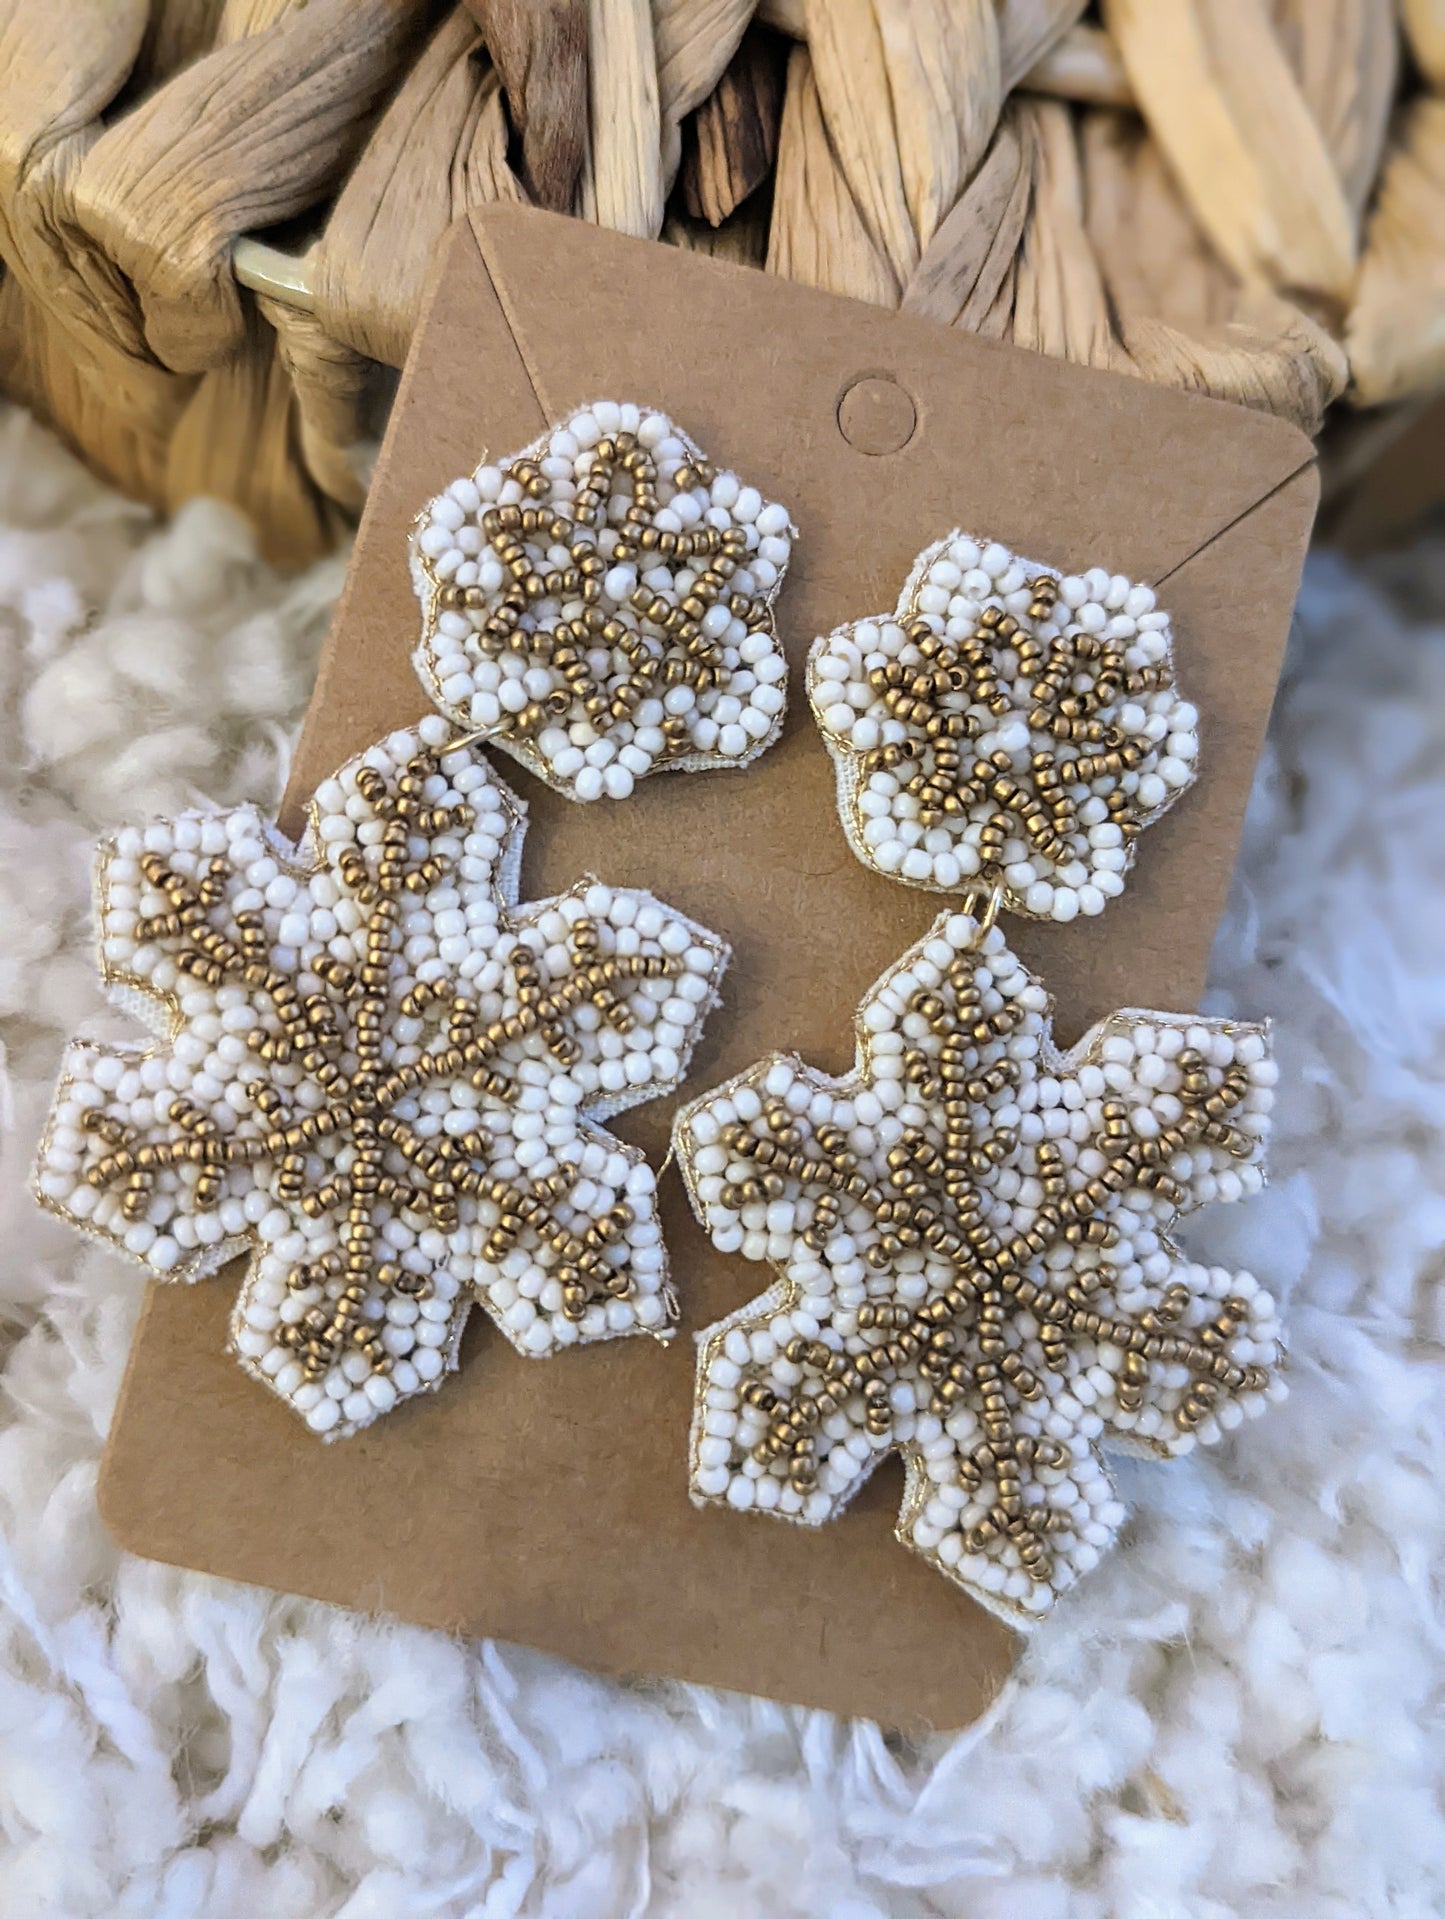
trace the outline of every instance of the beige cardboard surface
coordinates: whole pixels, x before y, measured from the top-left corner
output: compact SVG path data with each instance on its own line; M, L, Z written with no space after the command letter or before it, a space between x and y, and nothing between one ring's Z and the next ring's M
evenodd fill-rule
M566 887L584 870L650 890L730 938L736 953L682 1098L774 1049L796 1049L824 1070L847 1070L857 998L945 904L868 873L848 852L834 812L833 772L800 688L809 639L843 619L891 607L918 548L960 525L1065 570L1099 563L1160 585L1174 617L1180 679L1203 713L1201 782L1143 842L1129 893L1099 921L1009 932L1055 993L1065 1040L1120 1003L1185 1008L1197 1002L1275 681L1317 492L1310 443L1278 419L1068 366L725 265L524 210L497 207L451 237L404 380L294 772L285 818L294 830L311 787L343 759L425 708L408 660L420 627L406 568L406 528L427 497L488 452L505 456L587 398L628 397L669 410L711 455L791 507L801 535L779 616L794 668L789 723L782 742L748 770L650 778L626 804L569 805L497 755L498 769L531 806L522 898ZM763 1288L767 1273L708 1248L671 1173L663 1213L685 1325L669 1349L638 1339L529 1363L475 1314L457 1378L356 1438L324 1447L224 1354L232 1282L151 1289L111 1435L100 1496L110 1530L137 1553L424 1623L528 1643L604 1670L681 1677L912 1726L965 1724L994 1694L1018 1650L1014 1636L893 1540L902 1476L890 1462L841 1520L819 1531L691 1507L684 1486L695 1330ZM616 1123L660 1160L672 1110L665 1102Z

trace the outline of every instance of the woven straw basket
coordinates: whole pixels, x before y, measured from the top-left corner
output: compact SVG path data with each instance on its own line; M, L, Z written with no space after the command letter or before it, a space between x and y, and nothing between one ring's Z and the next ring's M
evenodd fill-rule
M1048 353L1273 410L1315 433L1335 399L1371 409L1445 388L1445 0L1102 0L1096 15L1078 0L559 0L0 0L0 385L53 423L101 474L163 508L207 491L250 511L273 558L296 565L330 545L360 504L364 458L406 348L431 247L462 210L495 199L526 199Z

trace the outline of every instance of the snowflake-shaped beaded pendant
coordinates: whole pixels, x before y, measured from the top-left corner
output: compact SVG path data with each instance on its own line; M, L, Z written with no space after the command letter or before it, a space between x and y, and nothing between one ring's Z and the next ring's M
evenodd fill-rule
M796 536L786 509L712 462L665 414L629 403L600 401L581 408L520 453L455 481L422 511L412 535L412 571L425 622L416 667L433 701L465 728L485 734L558 791L577 801L627 798L636 780L654 772L744 766L773 743L782 728L787 667L773 627L773 608Z
M1051 1042L1048 997L994 929L958 912L946 916L871 989L859 1011L857 1065L845 1079L827 1078L793 1057L773 1056L685 1107L676 1118L674 1144L695 1212L718 1249L775 1266L777 1284L701 1335L691 1470L693 1499L818 1524L837 1514L885 1453L901 1452L908 1477L898 1537L992 1610L1027 1626L1099 1559L1124 1517L1099 1457L1099 1445L1166 1457L1212 1439L1283 1392L1275 1304L1252 1276L1192 1262L1166 1236L1176 1215L1258 1189L1275 1076L1262 1027L1148 1012L1117 1012L1065 1055Z
M97 890L102 969L112 997L157 1031L151 1050L76 1042L70 1049L35 1171L41 1203L170 1279L200 1280L243 1251L252 1254L232 1318L232 1346L242 1365L328 1439L355 1432L408 1396L435 1388L453 1365L468 1307L477 1300L521 1354L540 1357L581 1342L668 1330L672 1312L651 1166L599 1125L608 1114L673 1089L715 995L728 952L721 941L646 895L586 881L558 899L516 906L524 809L445 719L434 716L368 750L320 787L299 849L250 806L124 830L99 851Z
M838 769L840 811L849 843L866 866L917 887L946 893L974 883L1000 887L1007 911L1060 922L1098 913L1123 889L1138 832L1161 816L1195 777L1198 715L1175 688L1170 625L1151 588L1096 568L1069 578L956 531L919 555L893 614L852 622L813 643L806 681L815 716Z

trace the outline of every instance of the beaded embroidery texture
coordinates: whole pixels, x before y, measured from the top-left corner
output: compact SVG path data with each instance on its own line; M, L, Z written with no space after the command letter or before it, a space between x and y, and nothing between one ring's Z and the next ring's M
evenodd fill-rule
M719 1250L774 1265L777 1284L701 1335L690 1471L693 1499L818 1524L835 1515L887 1452L901 1452L907 1473L898 1537L985 1605L1020 1625L1032 1625L1107 1547L1125 1516L1098 1457L1098 1444L1165 1457L1212 1439L1283 1392L1274 1302L1252 1277L1186 1259L1165 1230L1178 1214L1259 1189L1275 1073L1263 1027L1150 1012L1117 1012L1065 1055L1051 1042L1048 997L995 930L960 912L946 916L872 988L859 1009L857 1065L841 1080L775 1055L681 1109L673 1141L696 1214Z
M465 728L485 734L555 789L577 801L627 797L635 780L653 772L745 765L771 746L782 728L787 668L773 629L773 609L796 535L786 509L712 463L664 414L628 403L600 401L581 408L517 455L457 480L425 507L413 531L410 562L425 625L415 664L433 702Z
M949 893L969 884L1001 885L1003 907L1017 914L1060 921L1099 913L1123 888L1138 831L1158 819L1194 779L1198 713L1175 689L1169 621L1150 588L1098 569L1068 578L957 531L923 550L905 584L895 613L848 623L814 642L806 669L810 702L838 772L840 816L854 854L873 869L916 887Z
M597 1122L677 1085L728 958L723 942L646 895L586 881L554 900L516 906L524 808L444 718L435 715L371 748L320 787L298 849L250 806L124 830L100 849L96 870L101 969L111 996L159 1035L150 1051L78 1042L70 1048L34 1175L42 1204L139 1260L153 1277L198 1280L250 1250L230 1334L239 1362L329 1439L356 1431L406 1397L436 1387L451 1366L474 1298L523 1355L629 1334L666 1334L673 1313L650 1165Z

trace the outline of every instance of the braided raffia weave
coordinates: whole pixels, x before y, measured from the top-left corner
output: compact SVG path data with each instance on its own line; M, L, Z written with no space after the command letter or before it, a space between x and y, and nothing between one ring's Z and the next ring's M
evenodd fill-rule
M431 247L460 212L495 199L529 200L1044 352L1269 409L1316 433L1330 404L1412 401L1445 386L1445 0L1100 0L872 0L473 0L449 8L416 0L0 0L0 384L57 426L98 470L137 496L165 507L203 491L251 511L274 558L296 564L331 543L361 497L358 450L376 431L383 369L404 358ZM288 256L248 252L246 236L289 224Z

